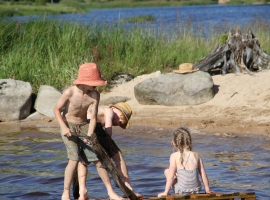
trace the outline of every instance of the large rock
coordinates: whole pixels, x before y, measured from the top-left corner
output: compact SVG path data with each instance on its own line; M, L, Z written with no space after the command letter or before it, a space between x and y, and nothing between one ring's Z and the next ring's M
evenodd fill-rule
M40 113L51 118L53 118L55 117L53 111L53 109L59 99L61 95L61 92L51 86L41 85L39 89L37 97L35 103L34 108Z
M30 114L32 99L32 88L29 82L25 82L17 80L9 79L0 79L0 121L9 121L20 120L25 118Z
M162 105L171 106L188 105L192 105L201 104L206 102L213 98L214 94L213 87L213 81L211 76L205 72L199 71L194 73L188 74L177 74L175 73L163 75L157 78L149 78L138 84L134 88L134 92L136 98L140 104L151 105Z
M106 98L102 98L99 103L99 105L104 105L108 106L110 104L115 104L121 102L125 102L129 100L130 100L130 98L125 96L113 96Z

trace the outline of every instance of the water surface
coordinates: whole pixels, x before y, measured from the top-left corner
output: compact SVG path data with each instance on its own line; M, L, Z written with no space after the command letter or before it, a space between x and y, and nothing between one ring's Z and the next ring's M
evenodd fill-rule
M48 19L69 21L73 22L86 23L117 25L123 19L132 17L149 15L153 16L156 20L148 22L139 23L135 24L147 30L159 32L165 30L169 37L178 34L183 33L182 27L192 26L195 32L202 32L201 28L204 30L206 35L209 34L209 30L216 30L218 33L223 32L227 32L231 29L237 26L244 27L248 27L252 30L252 21L270 22L270 4L264 4L262 5L214 5L192 6L183 6L161 7L139 8L104 9L92 10L84 14L70 14L48 15ZM26 20L30 17L23 16L25 17L12 17L16 20ZM127 22L122 24L130 28L134 23Z
M5 200L42 199L51 200L60 199L63 187L63 173L67 163L65 148L57 129L31 129L12 130L0 133L0 177L1 183L0 188L1 200ZM270 174L269 159L270 150L269 137L265 135L231 134L225 134L205 133L198 131L192 131L193 145L193 150L199 152L203 160L210 183L211 189L217 192L256 192L257 199L269 199ZM142 127L138 126L125 130L118 128L114 128L113 138L121 149L124 155L129 171L133 188L146 197L156 196L160 192L164 190L165 182L165 178L163 174L164 169L168 167L169 157L173 150L171 144L171 134L172 130L163 128ZM90 164L87 182L87 187L91 198L107 198L106 190L96 171L94 165ZM118 194L122 194L120 190L113 185Z

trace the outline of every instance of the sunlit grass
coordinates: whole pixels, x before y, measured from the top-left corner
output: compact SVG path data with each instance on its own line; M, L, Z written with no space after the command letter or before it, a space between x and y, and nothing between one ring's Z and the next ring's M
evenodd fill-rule
M40 19L30 19L28 22L0 21L0 79L10 78L30 82L36 94L40 85L49 85L61 90L67 86L72 85L73 80L77 77L77 71L79 66L85 62L93 62L97 63L101 70L102 76L110 82L112 76L114 72L123 72L136 76L157 71L159 70L163 73L170 72L178 67L180 63L189 62L194 63L200 60L216 47L220 42L220 35L224 33L225 25L219 30L215 27L210 27L210 35L206 36L205 31L202 27L198 27L190 21L185 21L169 30L160 25L158 30L150 27L143 28L135 24L128 28L124 26L124 23L112 24L98 24L94 23L84 24L80 24L75 22L59 21L55 21L44 18ZM246 30L250 27L259 40L263 49L269 54L270 52L270 46L269 23L259 19L250 22ZM99 90L107 89L104 87Z
M77 13L82 13L88 11L82 7L79 3L76 6L64 4L65 3L59 4L48 4L43 6L31 5L7 4L8 3L5 4L0 6L0 17L8 16L6 17L15 16L22 16L51 14L58 14Z

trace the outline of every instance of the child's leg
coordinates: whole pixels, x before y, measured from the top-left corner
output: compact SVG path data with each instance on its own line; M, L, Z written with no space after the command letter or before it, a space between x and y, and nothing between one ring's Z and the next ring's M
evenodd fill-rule
M78 200L84 200L88 199L88 192L86 186L87 170L87 166L82 164L83 163L79 162L78 167L78 174L79 188L79 192L80 198L79 196Z
M128 172L126 165L126 164L122 155L121 151L117 151L119 152L115 154L112 158L115 163L116 167L117 170L121 177L121 178L127 187L132 190L132 188L130 184L130 180Z
M120 197L120 196L116 194L112 187L110 179L108 173L105 169L100 167L101 165L102 164L98 161L95 161L94 164L96 165L97 171L100 177L105 185L106 188L110 199L117 200L122 200L124 199Z
M69 160L65 170L64 181L64 188L62 196L62 198L60 199L65 200L70 200L70 188L73 178L74 173L78 163L78 161L70 160Z
M67 156L69 160L65 170L64 181L64 188L62 196L62 200L70 200L70 187L73 179L74 173L77 167L79 158L78 155L78 147L77 142L78 144L78 138L76 137L66 137L62 134L62 130L60 128L61 136L66 147L67 152Z
M112 158L114 160L116 167L117 170L120 175L122 180L127 187L131 190L133 191L133 190L130 184L130 180L127 167L123 157L121 151L117 151L119 152L115 154ZM134 194L138 197L142 197L142 195L138 193L136 193Z

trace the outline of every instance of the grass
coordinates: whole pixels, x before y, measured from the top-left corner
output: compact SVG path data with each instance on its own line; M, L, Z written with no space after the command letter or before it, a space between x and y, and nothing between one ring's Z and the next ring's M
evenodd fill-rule
M88 11L88 9L85 9L82 4L76 4L76 6L71 4L49 4L42 6L32 5L8 4L4 4L0 5L0 17L4 17L21 16L40 15L49 14L59 14L78 13L83 13Z
M137 16L128 18L124 18L119 21L121 22L138 22L151 21L155 21L156 19L154 16L150 15L145 15L141 16Z
M93 9L116 8L125 8L129 7L133 8L138 7L142 7L165 6L176 6L185 5L216 4L218 0L205 0L202 4L202 1L198 0L183 1L173 0L167 1L169 0L157 0L145 1L123 0L113 0L115 1L108 0L98 1L88 0L84 1L66 0L61 0L60 3L56 3L52 4L48 3L45 5L36 5L30 1L17 1L5 2L0 0L0 17L23 16L37 15L52 14L57 14L80 13L86 13Z
M61 90L66 87L72 85L73 80L77 77L77 71L80 65L86 62L93 62L97 63L101 70L102 76L109 81L108 86L99 88L100 91L105 90L110 86L110 81L114 72L123 72L136 76L157 71L159 70L163 73L170 72L174 69L177 69L180 63L189 62L194 63L200 60L212 50L220 43L220 36L224 31L212 30L210 36L206 38L202 37L204 30L197 28L195 35L192 26L192 22L187 21L171 30L173 34L167 30L143 29L135 24L127 30L122 23L112 24L97 24L93 23L85 24L63 21L52 21L45 18L40 19L30 19L26 22L20 22L0 20L0 79L6 79L8 78L30 82L33 88L34 93L37 93L40 85L49 85ZM250 26L261 43L262 48L269 54L270 52L270 41L269 30L270 24L262 20L258 19L251 22L242 33L244 33Z

